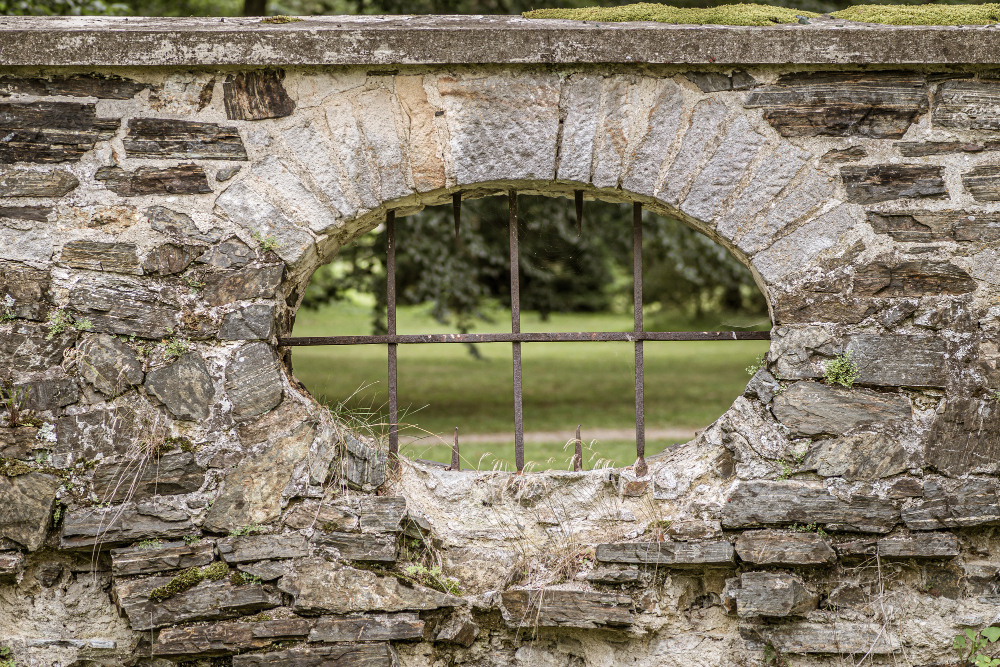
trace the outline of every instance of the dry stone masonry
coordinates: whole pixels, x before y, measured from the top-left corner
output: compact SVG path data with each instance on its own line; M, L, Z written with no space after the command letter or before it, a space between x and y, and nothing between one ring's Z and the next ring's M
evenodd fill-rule
M949 665L954 634L999 620L1000 568L1000 95L993 28L878 28L817 19L811 25L758 28L587 25L502 18L439 19L325 18L275 26L247 20L7 19L0 28L0 375L7 398L0 425L0 641L22 666L49 667L208 665L416 667L528 665L757 666L776 655L786 665ZM771 308L774 341L763 365L728 411L693 440L650 458L646 477L625 469L525 474L461 471L405 459L394 473L382 445L341 425L295 379L290 349L281 347L312 272L392 210L402 219L426 206L504 193L510 188L533 194L630 202L679 218L724 246L751 269ZM846 352L859 367L853 387L824 381L825 365Z

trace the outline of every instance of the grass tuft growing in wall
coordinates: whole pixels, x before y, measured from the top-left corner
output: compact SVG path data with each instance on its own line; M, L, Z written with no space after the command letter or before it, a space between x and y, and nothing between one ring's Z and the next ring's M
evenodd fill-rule
M744 3L705 8L681 8L655 3L638 3L615 7L596 7L565 9L542 9L525 12L524 17L542 19L565 19L585 21L608 22L648 21L676 24L711 25L760 26L797 23L800 17L816 17L820 14L795 9L748 3Z

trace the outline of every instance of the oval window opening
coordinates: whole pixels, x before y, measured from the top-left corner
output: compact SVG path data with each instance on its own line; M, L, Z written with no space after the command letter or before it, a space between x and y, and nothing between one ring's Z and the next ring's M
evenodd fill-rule
M633 279L633 205L587 200L579 227L573 203L559 198L521 195L517 198L520 330L524 334L614 332L611 342L521 342L524 469L573 469L577 424L580 429L583 469L631 465L636 459L635 345L627 335L635 331ZM434 206L395 221L396 334L511 334L509 198L500 196L463 201L457 237L454 206ZM451 464L456 427L463 469L515 469L515 421L511 341L397 345L398 443L402 456ZM642 211L642 332L740 332L740 338L771 330L766 303L749 270L720 245L680 221L648 211ZM645 454L652 457L675 443L687 442L729 408L768 349L768 340L644 341L643 346ZM292 336L367 336L386 333L387 229L385 223L343 248L333 262L315 271L297 315ZM296 346L293 356L296 377L349 427L386 445L390 429L386 344Z

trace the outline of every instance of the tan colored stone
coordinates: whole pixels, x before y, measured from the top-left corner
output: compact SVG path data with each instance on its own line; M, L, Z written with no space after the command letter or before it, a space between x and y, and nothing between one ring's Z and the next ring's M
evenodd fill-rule
M442 152L444 147L439 143L433 119L437 110L428 102L423 76L395 76L395 89L408 125L407 146L414 185L418 192L425 192L444 187L446 183L445 168Z

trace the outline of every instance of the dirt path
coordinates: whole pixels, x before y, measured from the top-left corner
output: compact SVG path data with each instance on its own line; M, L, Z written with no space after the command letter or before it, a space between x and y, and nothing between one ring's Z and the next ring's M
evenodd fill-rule
M646 429L646 441L659 440L667 440L680 443L690 441L695 436L695 429L665 428ZM595 439L599 441L616 440L635 440L635 430L631 429L590 429L581 431L581 439L587 442ZM553 443L564 443L575 437L574 431L535 431L523 433L525 444ZM497 433L459 434L459 443L493 443L504 444L513 442L513 431ZM423 445L433 444L433 437L412 438L409 442L419 441ZM450 439L444 438L444 444L450 444ZM400 437L401 442L406 442L405 437Z

